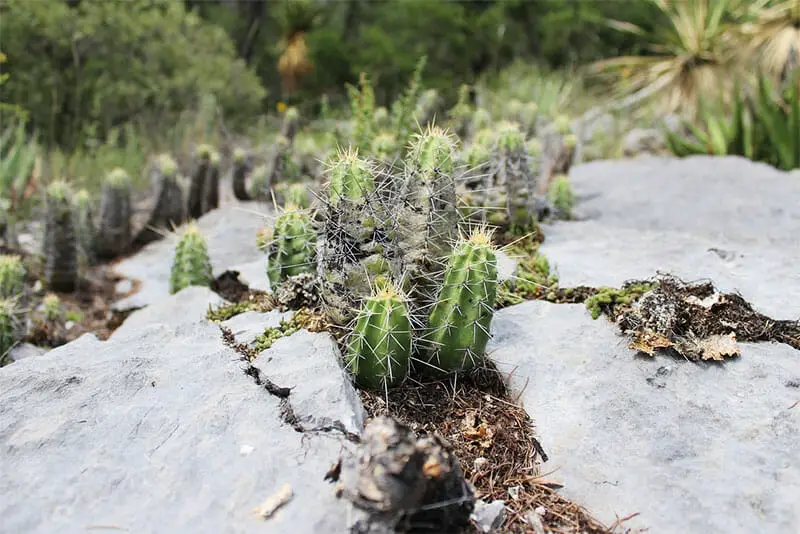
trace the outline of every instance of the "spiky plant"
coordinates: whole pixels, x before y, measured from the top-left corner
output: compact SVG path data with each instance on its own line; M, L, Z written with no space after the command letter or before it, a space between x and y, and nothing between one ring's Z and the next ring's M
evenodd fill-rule
M197 147L195 158L195 168L191 178L188 196L188 217L194 219L200 217L218 204L219 155L212 145L202 144Z
M428 320L428 331L424 341L427 350L429 367L434 373L468 371L479 365L484 357L485 349L489 339L497 288L497 261L490 233L482 229L472 231L468 238L462 238L456 245L448 261L443 282Z
M72 192L68 184L63 181L54 181L47 187L45 197L45 206L46 210L43 243L44 276L43 281L46 287L54 291L63 292L71 292L75 290L78 282L78 246L74 223L72 207Z
M371 153L376 160L390 162L396 158L398 151L397 142L393 134L385 132L376 135L371 144Z
M13 247L17 247L16 225L19 214L35 190L36 183L36 162L39 149L35 141L28 138L25 121L11 118L9 113L7 125L0 136L0 237L4 234L8 243Z
M461 139L465 139L469 135L470 123L474 114L474 109L470 102L470 95L471 87L467 84L462 84L459 89L458 99L455 105L448 111L449 118L452 123L452 129Z
M348 96L350 101L351 113L352 131L351 136L352 144L365 154L369 149L375 134L375 123L374 119L375 107L375 97L372 85L367 74L362 72L359 78L359 86L347 85Z
M94 224L93 209L91 197L87 190L81 189L75 194L74 199L75 229L77 237L78 247L78 255L79 271L84 272L94 263L96 258L95 250L96 232Z
M6 299L13 298L18 298L22 296L25 288L24 283L25 283L26 271L20 256L16 255L0 255L0 298Z
M535 222L534 197L536 190L536 178L530 169L523 135L518 125L511 122L502 122L498 126L492 164L494 177L493 190L486 203L490 210L488 220L493 224L516 231L525 231Z
M257 165L252 171L250 175L250 185L249 198L266 199L271 186L270 179L270 168L266 165Z
M310 193L308 185L304 183L293 183L286 188L285 197L285 204L290 205L291 204L303 209L307 209L311 207L310 197Z
M189 286L208 286L213 279L212 270L205 238L195 224L191 223L180 230L180 238L176 246L170 278L170 294L174 294Z
M277 218L267 248L267 273L271 286L274 287L288 277L303 273L314 272L314 259L316 235L309 214L300 210L295 204L288 204L281 215Z
M17 307L16 299L0 298L0 367L9 363L11 363L10 352L19 340L21 336L20 313Z
M121 168L117 168L108 173L103 183L96 246L97 257L104 259L112 259L124 253L130 244L132 239L131 218L132 214L131 195L131 183L130 178L126 171Z
M560 174L555 177L552 182L549 189L549 198L555 209L558 216L565 219L571 218L572 212L575 202L575 196L570 181L566 175Z
M347 366L354 375L358 384L363 388L383 390L399 385L409 373L412 348L412 329L405 298L398 289L390 284L384 284L371 296L365 299L349 337L347 352Z
M422 74L427 63L427 56L422 55L418 61L415 70L403 95L393 103L391 111L391 117L392 129L399 146L404 147L407 143L417 121L415 114L416 107L423 89L422 82Z
M42 315L45 321L51 323L57 323L64 320L64 310L61 299L55 294L49 293L42 299Z
M185 215L183 190L179 182L178 167L174 159L168 154L161 154L154 160L151 171L151 196L154 202L147 223L135 240L140 244L145 244L158 239L167 231L171 230L183 222Z
M250 164L247 153L244 149L238 147L234 150L233 161L233 177L232 184L234 196L237 200L243 201L247 201L251 199L247 189L247 177L250 170Z
M791 77L791 73L800 68L800 3L796 0L752 0L746 4L747 22L741 26L741 32L755 61L764 73L777 80L783 77Z

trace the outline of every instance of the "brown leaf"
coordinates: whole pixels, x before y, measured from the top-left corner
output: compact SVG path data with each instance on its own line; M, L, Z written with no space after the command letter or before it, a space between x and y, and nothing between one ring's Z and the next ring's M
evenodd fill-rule
M673 346L673 343L666 337L660 334L648 331L636 333L636 337L629 343L629 348L639 351L651 356L655 355L655 350L661 348L668 348Z
M712 335L697 342L697 346L701 355L703 360L709 360L722 361L726 357L734 357L740 355L740 350L736 341L735 333L730 333L727 335Z

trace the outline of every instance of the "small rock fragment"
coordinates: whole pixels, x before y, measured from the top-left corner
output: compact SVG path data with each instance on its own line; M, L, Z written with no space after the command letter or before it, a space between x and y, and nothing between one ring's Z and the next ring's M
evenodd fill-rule
M482 500L475 501L475 509L471 515L471 519L479 530L484 533L490 533L500 528L505 520L505 503L501 500L497 500L487 503Z

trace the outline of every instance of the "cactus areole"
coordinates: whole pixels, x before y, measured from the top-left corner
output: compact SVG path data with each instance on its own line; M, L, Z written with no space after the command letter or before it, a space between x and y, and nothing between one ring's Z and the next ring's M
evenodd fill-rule
M359 385L369 389L386 389L400 384L406 377L409 372L412 340L412 329L405 300L392 286L388 285L378 291L376 295L365 299L350 337L347 350L347 362Z
M429 329L424 342L428 348L430 368L435 374L469 370L477 366L483 358L489 335L497 288L497 265L496 256L488 234L479 230L473 233L470 238L457 244L447 264L444 281L429 317Z

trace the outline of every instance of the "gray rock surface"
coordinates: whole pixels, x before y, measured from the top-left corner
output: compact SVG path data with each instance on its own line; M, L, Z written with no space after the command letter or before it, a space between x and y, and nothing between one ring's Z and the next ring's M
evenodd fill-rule
M20 343L11 349L8 355L13 363L14 362L27 358L39 356L48 352L48 349L43 348L27 343Z
M208 213L196 221L207 242L212 266L215 276L235 266L239 267L259 261L263 261L265 255L256 248L255 239L257 231L266 224L265 219L271 212L266 204L253 202L243 203L232 202ZM135 255L120 261L114 268L115 272L122 276L140 282L139 291L114 303L114 309L123 310L144 307L169 295L169 279L177 237L173 234L159 241L151 243ZM254 284L264 284L256 272L248 272Z
M360 433L364 423L365 416L360 399L342 365L340 352L332 336L326 333L313 333L306 330L301 330L289 336L278 339L270 348L262 352L253 362L253 366L278 385L292 388L290 401L294 414L303 428L309 429L341 425L349 432Z
M800 318L800 248L797 244L800 229L800 181L771 167L737 157L716 158L697 156L683 159L643 157L634 160L594 162L574 167L569 175L579 201L575 209L582 221L557 222L543 227L546 238L541 251L557 269L562 286L591 285L619 285L629 279L651 277L658 271L669 272L689 280L711 278L722 291L738 291L760 311L778 319Z
M502 281L510 279L517 275L518 262L501 250L496 251L497 265L497 275L498 281Z
M136 313L105 343L89 334L39 357L24 359L0 370L0 515L0 533L80 533L100 527L138 533L345 533L352 511L334 496L334 485L323 480L327 471L350 446L337 432L301 434L282 421L284 404L243 372L246 365L235 351L223 344L219 327L185 313L190 295L203 296L191 288ZM292 492L289 501L266 520L253 511L287 484ZM333 406L347 406L332 389L316 402L320 412L339 420L353 419L352 412L335 413ZM308 413L316 411L311 398L300 399Z
M791 408L800 398L800 352L782 344L742 344L742 357L721 365L700 365L663 356L651 358L636 355L616 333L614 325L602 318L592 322L584 306L530 302L500 310L493 322L489 350L501 369L511 373L511 382L534 420L539 438L551 459L542 468L564 484L563 493L586 507L608 524L637 511L640 515L624 524L628 527L643 527L660 534L795 533L800 522L800 466L796 443L800 443L800 407Z

